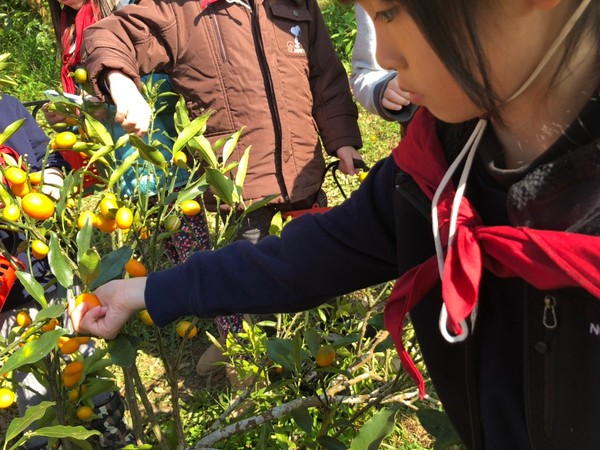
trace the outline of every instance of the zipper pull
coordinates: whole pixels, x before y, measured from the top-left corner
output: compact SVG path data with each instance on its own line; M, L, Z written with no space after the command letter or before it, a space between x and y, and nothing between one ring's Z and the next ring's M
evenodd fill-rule
M551 295L546 295L544 298L543 326L550 330L555 329L557 325L556 310L555 312L556 298Z
M546 295L544 299L543 324L546 329L543 341L538 341L535 345L535 350L541 354L545 354L548 350L549 344L553 334L554 329L557 327L557 320L555 308L556 302L556 298L551 295Z

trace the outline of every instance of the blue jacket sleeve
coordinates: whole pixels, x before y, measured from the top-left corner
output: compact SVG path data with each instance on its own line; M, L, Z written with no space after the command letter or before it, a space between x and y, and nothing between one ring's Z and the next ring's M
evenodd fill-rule
M254 245L246 241L239 241L215 252L204 251L193 254L186 262L171 269L150 274L146 284L145 301L149 312L158 325L164 325L181 316L192 315L207 317L237 313L259 313L292 312L315 307L333 297L397 278L396 247L392 206L395 166L392 159L388 158L374 167L361 187L346 201L325 214L306 215L291 221L284 229L281 238L270 236Z
M3 131L10 124L20 119L25 119L23 125L6 141L6 145L18 152L19 154L27 157L29 163L34 170L39 170L46 151L49 139L28 110L23 105L18 99L7 94L2 94L0 98L0 131Z

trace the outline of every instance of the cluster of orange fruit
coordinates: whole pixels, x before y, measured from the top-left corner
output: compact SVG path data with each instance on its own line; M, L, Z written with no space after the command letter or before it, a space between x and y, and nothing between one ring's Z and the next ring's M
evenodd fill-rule
M83 374L85 366L83 361L75 359L65 365L61 372L61 380L64 387L71 388L68 392L67 396L71 402L78 403L80 399L81 394L87 392L87 385L83 384L84 379ZM82 404L77 407L76 414L79 419L84 420L89 420L93 414L92 407Z
M64 387L68 388L72 388L78 385L82 380L82 376L84 365L82 361L73 359L75 360L69 362L61 372L61 381ZM32 324L32 320L29 314L25 309L17 313L16 318L16 324L24 331L21 335L23 342L19 345L23 346L25 342L30 342L39 338L41 334L36 331L38 328L29 328ZM81 345L89 343L91 338L86 336L61 336L58 341L58 347L60 352L64 355L71 355L78 351ZM7 408L11 406L16 400L16 395L12 389L5 387L0 387L0 409ZM60 324L58 318L49 318L39 329L42 334L53 330ZM86 420L85 416L91 417L91 408L88 416L86 406L81 411L77 410L77 415L81 420ZM93 302L94 295L88 293L83 297L86 302ZM68 398L73 399L75 395L70 392ZM84 389L81 385L77 390ZM98 305L101 303L96 299Z
M132 210L126 206L119 206L115 194L109 193L104 196L100 201L98 205L99 214L90 210L82 211L77 220L77 225L79 229L83 228L86 222L90 222L92 226L97 228L106 233L110 233L114 231L118 228L126 232L131 228L134 218Z
M2 213L3 218L11 222L17 222L20 218L22 213L35 220L42 221L49 219L55 214L55 205L52 199L46 195L37 191L37 187L41 182L42 177L40 172L33 172L28 174L21 168L14 166L9 166L4 171L4 178L8 184L12 193L21 200L4 206ZM35 258L40 259L44 258L49 252L49 248L47 244L39 239L33 239L30 244L31 253Z
M32 187L41 184L41 173L37 172L31 173L29 177L25 171L19 167L13 166L8 166L4 172L4 177L8 184L12 193L18 197L22 197L32 191Z
M18 221L21 216L21 211L33 219L42 221L51 218L55 211L55 205L51 198L44 194L30 189L27 181L20 185L10 184L11 190L16 196L21 198L21 206L16 202L6 205L3 210L3 218L9 221L14 222ZM14 171L8 172L8 169L5 171L5 179L7 171L10 175L14 180ZM23 172L23 175L26 176L24 170L14 167L10 168ZM15 193L15 186L20 186L19 194Z

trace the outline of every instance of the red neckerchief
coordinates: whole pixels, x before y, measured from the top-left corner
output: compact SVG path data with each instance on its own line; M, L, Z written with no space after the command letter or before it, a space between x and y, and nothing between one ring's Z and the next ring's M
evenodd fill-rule
M538 230L524 227L498 226L484 226L465 196L462 201L453 245L447 250L442 278L442 297L448 312L448 328L457 334L461 332L460 322L469 316L477 302L482 272L484 268L500 278L519 277L539 290L547 290L571 287L581 287L600 300L600 237L557 231ZM435 118L424 108L420 108L410 125L409 132L393 153L394 160L402 170L411 175L422 191L431 200L448 166L440 143L436 135ZM403 325L407 314L439 281L439 272L435 255L406 273L395 283L385 309L385 324L392 337L404 368L417 384L422 398L425 392L423 379L403 345L402 338ZM454 187L449 184L438 205L440 233L446 247Z
M100 11L95 2L88 1L78 11L75 17L74 30L75 42L73 43L71 36L71 27L67 27L67 14L63 11L61 14L62 46L63 52L61 72L61 80L64 92L73 94L75 91L75 86L73 80L68 74L81 63L81 45L83 38L83 31L89 26L97 22L101 17Z

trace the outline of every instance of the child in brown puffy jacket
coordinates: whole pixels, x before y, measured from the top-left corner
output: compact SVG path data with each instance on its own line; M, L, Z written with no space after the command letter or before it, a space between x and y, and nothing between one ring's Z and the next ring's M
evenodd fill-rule
M240 157L248 145L252 145L243 192L244 201L252 202L274 194L278 197L269 205L246 216L236 237L256 242L268 234L271 219L277 211L290 211L325 205L326 197L320 188L325 165L322 144L328 154L340 158L340 169L347 174L355 174L354 161L362 159L357 150L362 144L357 123L357 110L350 91L346 73L334 50L316 0L254 1L173 2L161 0L141 0L139 4L126 7L85 31L84 61L97 97L114 101L117 111L116 119L127 131L142 135L147 131L150 115L149 107L139 92L140 76L155 70L171 76L175 91L186 99L192 118L207 110L215 111L208 122L205 136L212 142L246 126L233 157ZM230 331L241 331L241 316L222 316L216 319L223 337ZM207 372L213 361L220 359L220 352L212 346L200 361L199 372Z

